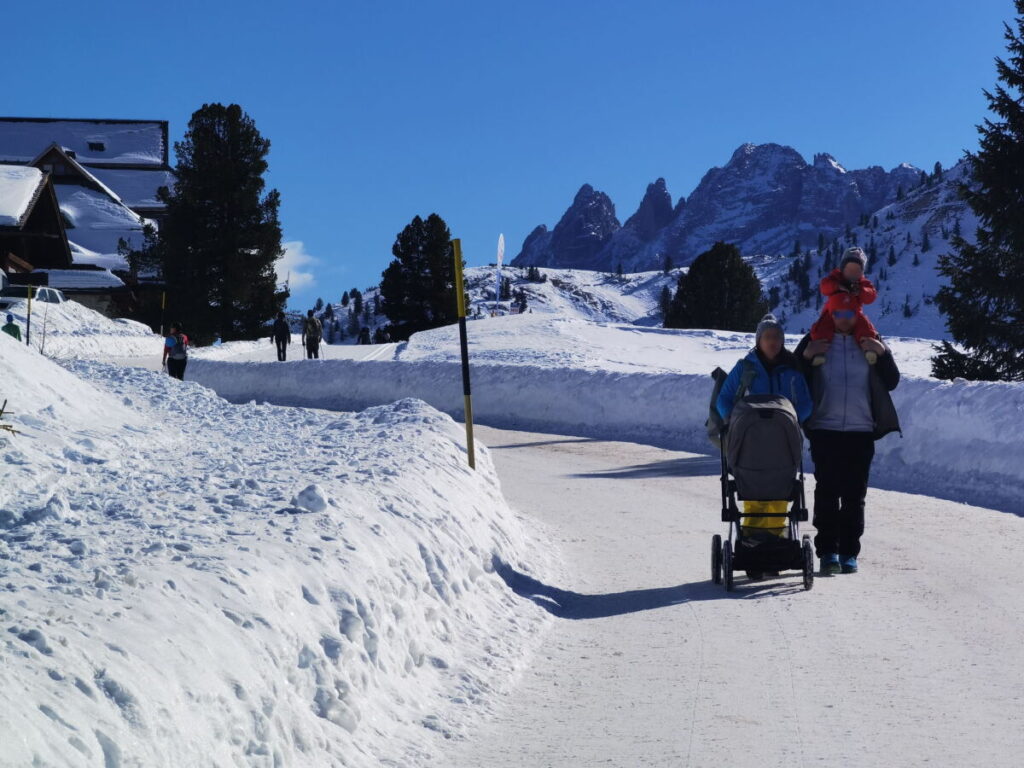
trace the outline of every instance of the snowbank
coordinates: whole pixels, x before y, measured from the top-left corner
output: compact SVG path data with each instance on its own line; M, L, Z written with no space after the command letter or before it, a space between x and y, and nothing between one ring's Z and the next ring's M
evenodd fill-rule
M112 319L75 301L53 304L34 301L32 307L31 343L33 348L49 357L66 358L95 359L149 355L159 356L161 352L161 339L147 325L123 318ZM12 304L7 311L12 314L25 336L28 306L25 299Z
M491 571L492 552L516 562L526 549L544 562L546 551L526 542L518 521L502 498L487 449L480 448L477 472L467 469L461 428L420 401L408 400L348 415L250 405L232 406L200 386L141 370L78 361L63 369L0 333L0 397L8 397L18 435L0 438L4 459L0 501L0 686L0 765L435 765L445 743L484 716L537 643L545 612L520 603Z
M724 349L697 357L680 366L684 371L699 367L701 373L680 373L629 365L629 361L609 362L603 368L586 360L561 366L543 358L543 350L531 349L518 355L526 361L504 364L490 361L502 357L502 349L487 350L480 356L488 361L472 367L473 402L476 419L489 426L639 442L696 452L709 451L704 425L711 387L710 371L715 365L730 366L749 345L749 336L735 333L739 350ZM893 395L904 426L904 436L892 435L878 443L878 457L872 469L873 483L879 487L915 492L1024 512L1024 435L1018 430L1024 410L1024 385L1012 384L945 383L907 376ZM190 362L188 378L210 387L232 402L253 400L349 411L414 396L459 419L463 413L460 364L417 354L406 360L402 351L397 360L367 361L330 360L289 363L233 363L201 361ZM415 336L408 349L417 346Z

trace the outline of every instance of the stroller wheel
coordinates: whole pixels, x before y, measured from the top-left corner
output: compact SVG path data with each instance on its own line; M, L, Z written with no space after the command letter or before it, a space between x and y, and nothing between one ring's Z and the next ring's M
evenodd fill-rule
M809 539L805 538L802 545L803 563L803 582L805 590L812 589L814 581L814 556L812 547Z
M733 567L733 555L731 541L726 541L723 546L722 551L722 564L725 587L726 591L732 592L734 586Z
M722 543L721 536L717 534L712 537L711 554L711 564L712 580L714 584L720 584L722 581Z

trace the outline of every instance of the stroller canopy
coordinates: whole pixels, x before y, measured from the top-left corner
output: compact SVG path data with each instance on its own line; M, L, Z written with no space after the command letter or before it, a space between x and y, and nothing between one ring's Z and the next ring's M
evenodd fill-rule
M745 500L789 500L793 495L795 477L801 465L803 437L794 407L788 398L780 395L750 395L737 402L730 416L727 433L726 461L735 478L739 498Z

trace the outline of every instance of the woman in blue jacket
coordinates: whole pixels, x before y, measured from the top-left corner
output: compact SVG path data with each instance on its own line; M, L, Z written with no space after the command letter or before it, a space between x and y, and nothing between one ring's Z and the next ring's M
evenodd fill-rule
M728 420L738 395L742 397L748 394L774 394L786 396L793 404L799 421L803 423L811 416L813 401L795 354L784 348L784 330L774 315L769 313L757 325L755 347L735 365L723 385L715 405L723 420ZM741 522L741 530L744 535L768 534L781 535L785 532L784 518L755 516L751 513L785 513L788 501L744 501L744 510L746 515ZM749 382L744 391L740 392L745 382Z

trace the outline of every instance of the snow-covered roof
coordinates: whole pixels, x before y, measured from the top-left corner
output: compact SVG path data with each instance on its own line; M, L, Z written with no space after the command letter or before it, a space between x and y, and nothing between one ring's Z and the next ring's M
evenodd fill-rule
M29 212L44 180L44 175L38 168L0 165L0 226L11 227L21 226L25 217Z
M123 238L137 248L142 245L145 220L118 200L98 191L86 187L74 185L57 185L55 189L61 211L67 222L67 235L72 244L73 259L76 264L85 263L117 268L123 268L123 259L117 255L118 240ZM97 260L96 256L109 257Z
M157 191L162 185L172 189L176 180L171 170L105 169L95 168L90 170L93 176L115 191L125 204L133 208L163 208L164 204L157 199Z
M61 270L57 269L47 270L43 269L35 271L49 274L49 280L48 285L59 290L117 288L125 286L123 281L107 269L101 269Z
M164 166L168 163L167 121L91 120L74 120L43 118L0 118L0 162L29 162L48 146L54 143L73 151L79 162L86 164L138 165Z

